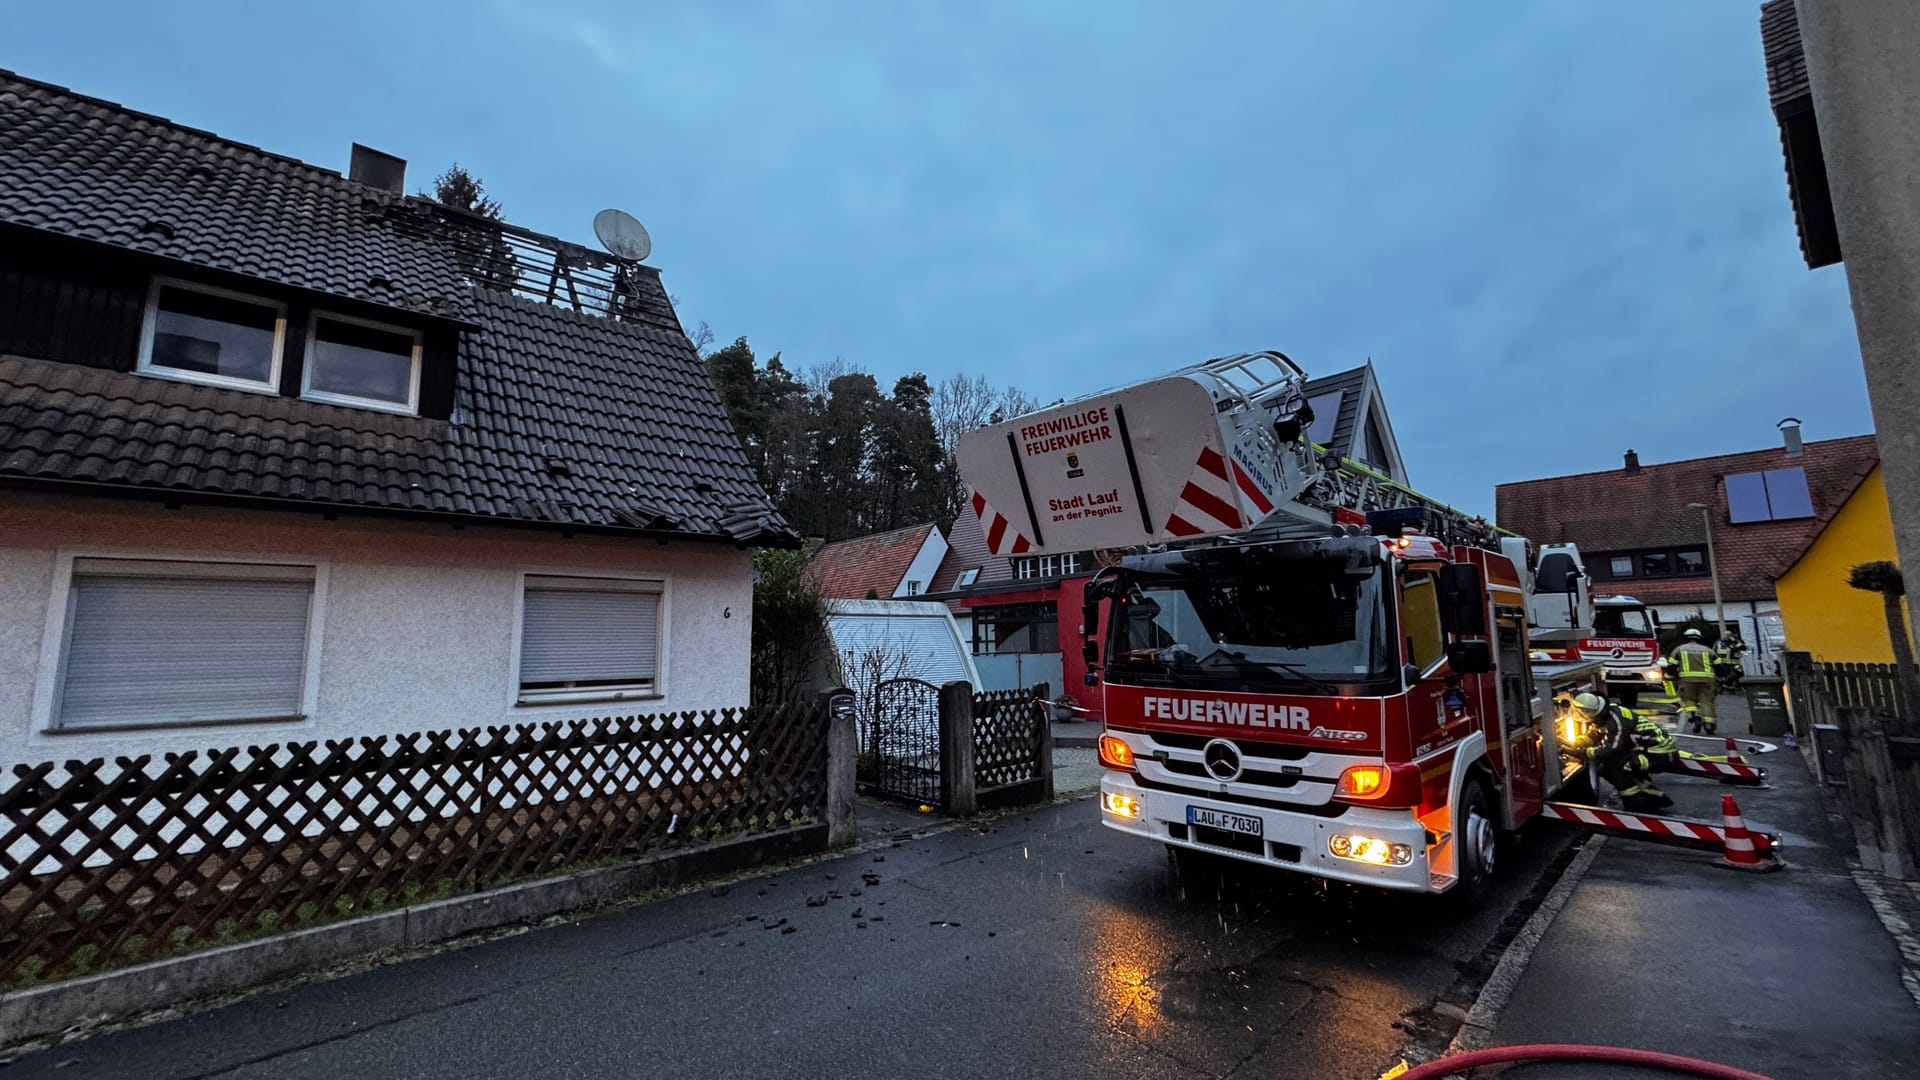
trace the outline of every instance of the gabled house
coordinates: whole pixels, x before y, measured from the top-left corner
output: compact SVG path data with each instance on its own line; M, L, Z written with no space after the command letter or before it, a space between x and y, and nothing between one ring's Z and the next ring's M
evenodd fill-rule
M757 485L725 413L652 267L403 194L404 162L355 146L350 176L0 71L0 763L733 706L747 703L753 546L799 543Z
M1645 465L1629 450L1621 467L1605 471L1502 484L1495 489L1498 524L1538 543L1578 543L1597 596L1630 595L1652 606L1662 622L1678 622L1698 612L1714 618L1714 577L1716 570L1728 626L1750 646L1749 666L1768 672L1785 638L1775 578L1788 570L1831 518L1877 467L1879 456L1873 435L1803 442L1796 423L1786 433L1785 444L1775 448ZM1846 585L1831 582L1836 597Z
M1365 464L1403 485L1409 484L1406 467L1384 404L1375 370L1370 360L1362 366L1309 380L1302 389L1315 418L1307 431L1308 440L1325 452Z
M1891 663L1895 661L1882 596L1850 587L1849 574L1854 567L1867 562L1898 562L1886 486L1878 460L1843 498L1833 502L1817 517L1803 543L1782 560L1775 583L1787 648L1810 653L1816 661L1835 663Z
M809 561L809 571L818 590L826 598L851 600L911 598L929 592L949 548L945 537L933 522L822 544Z

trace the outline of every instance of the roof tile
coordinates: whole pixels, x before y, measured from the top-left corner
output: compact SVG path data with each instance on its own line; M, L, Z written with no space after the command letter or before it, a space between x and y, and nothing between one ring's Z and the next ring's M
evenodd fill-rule
M822 595L832 599L866 599L870 591L885 599L893 596L910 565L936 527L932 522L824 544L809 561L809 569Z
M466 298L464 275L451 247L407 222L431 213L424 201L368 187L327 170L0 70L0 221L138 250L217 270L391 307L437 314ZM389 289L369 285L375 269L394 283ZM379 205L382 215L370 218L362 207Z
M1498 524L1538 543L1574 542L1588 558L1606 552L1704 543L1705 529L1699 511L1686 508L1695 501L1713 507L1714 550L1723 592L1728 601L1772 598L1774 582L1879 459L1874 435L1806 442L1801 458L1789 458L1781 447L1644 466L1632 475L1622 469L1502 484L1495 489ZM1804 466L1814 510L1812 518L1731 524L1722 479L1730 473ZM1703 578L1684 581L1637 581L1597 585L1596 592L1630 592L1641 599L1672 594L1671 603L1711 599L1711 583Z
M789 543L795 537L760 489L704 367L682 331L654 268L634 265L626 283L634 299L619 319L584 314L468 285L435 203L363 186L329 171L0 70L0 227L22 226L154 253L210 269L371 303L461 319L454 421L426 419L190 384L21 356L0 357L0 478L105 482L215 495L256 496L599 527L668 530L747 543Z

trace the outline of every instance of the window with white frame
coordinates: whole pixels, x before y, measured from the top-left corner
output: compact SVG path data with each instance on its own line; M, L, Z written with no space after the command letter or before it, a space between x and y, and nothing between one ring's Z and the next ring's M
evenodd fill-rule
M906 594L909 596L919 595L922 588L922 582L917 579L908 579L906 582Z
M76 557L68 589L61 656L51 717L54 730L133 728L191 724L301 719L304 707L316 568L310 565L267 565Z
M1014 578L1022 580L1071 576L1079 572L1082 561L1082 552L1057 555L1031 556L1013 559Z
M277 392L285 333L285 307L277 303L225 290L158 277L151 286L143 323L141 348L137 368L141 373L248 390Z
M980 573L980 568L968 568L961 571L954 582L955 588L962 588L974 585Z
M423 339L417 330L330 314L315 314L308 338L302 393L307 399L405 413L417 413Z
M521 624L518 700L520 704L650 697L659 695L662 581L530 575L525 578Z

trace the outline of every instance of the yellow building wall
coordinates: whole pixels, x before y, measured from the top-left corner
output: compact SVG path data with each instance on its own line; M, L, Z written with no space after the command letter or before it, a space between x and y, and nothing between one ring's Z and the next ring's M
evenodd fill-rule
M1846 582L1852 566L1869 561L1897 561L1888 503L1880 468L1876 467L1863 481L1805 555L1775 583L1788 649L1809 651L1816 660L1832 662L1892 663L1892 655L1880 596L1852 588Z

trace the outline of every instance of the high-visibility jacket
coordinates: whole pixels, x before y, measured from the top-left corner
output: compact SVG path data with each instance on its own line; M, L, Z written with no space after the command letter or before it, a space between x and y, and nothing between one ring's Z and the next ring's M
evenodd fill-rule
M1698 642L1686 642L1675 649L1672 658L1678 670L1678 676L1681 680L1692 679L1714 679L1712 650Z
M1670 734L1652 713L1621 708L1622 715L1633 725L1635 741L1646 754L1658 756L1676 754L1680 749Z

